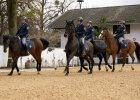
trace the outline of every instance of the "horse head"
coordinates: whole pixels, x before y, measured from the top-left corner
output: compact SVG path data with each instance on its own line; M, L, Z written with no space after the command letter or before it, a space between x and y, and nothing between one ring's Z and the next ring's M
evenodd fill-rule
M66 21L65 32L64 37L70 36L71 35L75 33L76 31L73 19L72 21Z
M103 37L107 37L108 33L109 33L108 28L104 28L101 32L99 36L99 39L102 39Z
M9 35L3 35L3 46L4 44L3 49L4 47L3 52L5 52L6 54L7 50L8 46L9 47L11 36Z

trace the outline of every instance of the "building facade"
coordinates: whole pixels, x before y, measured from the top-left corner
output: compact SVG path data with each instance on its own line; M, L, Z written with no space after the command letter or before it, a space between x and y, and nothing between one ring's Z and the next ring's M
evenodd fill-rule
M98 25L100 20L102 17L106 17L108 27L111 33L113 34L116 30L119 24L118 23L119 21L124 20L126 21L127 33L126 35L125 33L125 38L130 40L135 41L140 43L140 9L140 5L131 5L127 6L122 6L112 7L94 8L90 8L79 10L78 9L72 10L67 11L67 12L58 18L47 27L53 29L57 29L61 30L61 48L65 48L66 42L67 42L67 38L64 37L64 35L65 29L64 31L66 20L74 20L74 21L76 25L76 18L80 16L84 18L84 23L85 25L87 21L92 20L94 24L93 26L97 26ZM128 63L132 62L131 61L131 59L128 55ZM137 58L135 61L136 64L137 60ZM120 57L117 58L120 59Z

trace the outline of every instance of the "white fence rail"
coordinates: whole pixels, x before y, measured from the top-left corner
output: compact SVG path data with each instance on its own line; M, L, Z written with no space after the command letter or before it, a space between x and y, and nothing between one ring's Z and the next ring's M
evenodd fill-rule
M0 46L0 67L6 67L7 66L8 58L8 52L6 53L3 52L3 46Z
M46 50L42 52L42 67L50 67L65 66L66 64L66 56L64 50L64 49L57 48L55 49L51 52L47 51L49 50L47 48ZM32 65L34 68L36 66L36 62L34 58L30 55L31 56L21 57L23 58L20 57L18 61L18 66L21 68L25 68L25 64L27 61L31 61L29 62L33 64ZM74 57L70 64L71 66L76 65L77 65L77 59L79 58L75 57Z
M66 64L66 53L65 55L64 49L56 48L51 52L50 51L49 53L47 48L46 50L42 52L42 67L52 67L65 66ZM31 56L21 57L18 59L18 67L21 68L25 68L25 66L26 62L30 61L30 66L35 67L36 67L36 62L34 58L30 55ZM8 52L6 53L3 52L3 46L0 46L0 67L7 67L8 59ZM75 57L74 57L71 62L70 65L73 66L78 64L79 66L79 58ZM98 65L99 60L98 58L94 58L95 63L97 63ZM109 62L112 63L112 57L110 57ZM129 62L131 62L130 56L129 58ZM116 58L116 62L117 64L117 60ZM104 59L103 62L101 63L104 63ZM137 60L134 61L137 62Z

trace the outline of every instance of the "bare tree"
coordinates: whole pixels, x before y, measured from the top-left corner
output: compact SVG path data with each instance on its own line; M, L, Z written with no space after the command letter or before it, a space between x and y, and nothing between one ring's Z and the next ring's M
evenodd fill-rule
M15 34L17 30L17 0L7 0L7 4L8 14L8 20L9 32L11 35Z
M5 20L7 13L7 8L6 7L7 3L6 5L6 0L1 0L0 3L0 44L2 44L2 35L4 32L6 25L5 27L6 23L6 20Z
M31 10L35 11L38 15L35 16L38 17L40 22L39 25L41 30L45 30L46 29L49 22L51 22L51 20L55 19L57 16L62 14L67 11L71 4L74 3L74 0L59 0L61 1L57 0L50 2L47 1L49 0L32 0L34 1L30 1L30 4L28 1L28 6Z

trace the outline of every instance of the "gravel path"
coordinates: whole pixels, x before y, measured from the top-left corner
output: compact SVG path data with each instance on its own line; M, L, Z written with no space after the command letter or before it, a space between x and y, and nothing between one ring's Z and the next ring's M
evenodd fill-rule
M98 71L97 67L94 67L94 70L92 75L88 75L86 71L84 71L81 73L77 73L77 72L79 68L70 68L70 75L65 77L63 72L64 68L59 68L56 70L48 70L42 71L40 75L37 75L37 72L32 72L22 71L20 76L19 77L15 71L13 76L7 76L8 72L1 72L0 75L0 100L140 100L140 65L135 65L135 71L132 71L130 66L125 66L125 67L123 72L119 72L117 71L121 68L118 66L116 66L116 72L112 73L110 69L109 72L105 72L105 68L103 67L102 66L102 71Z

